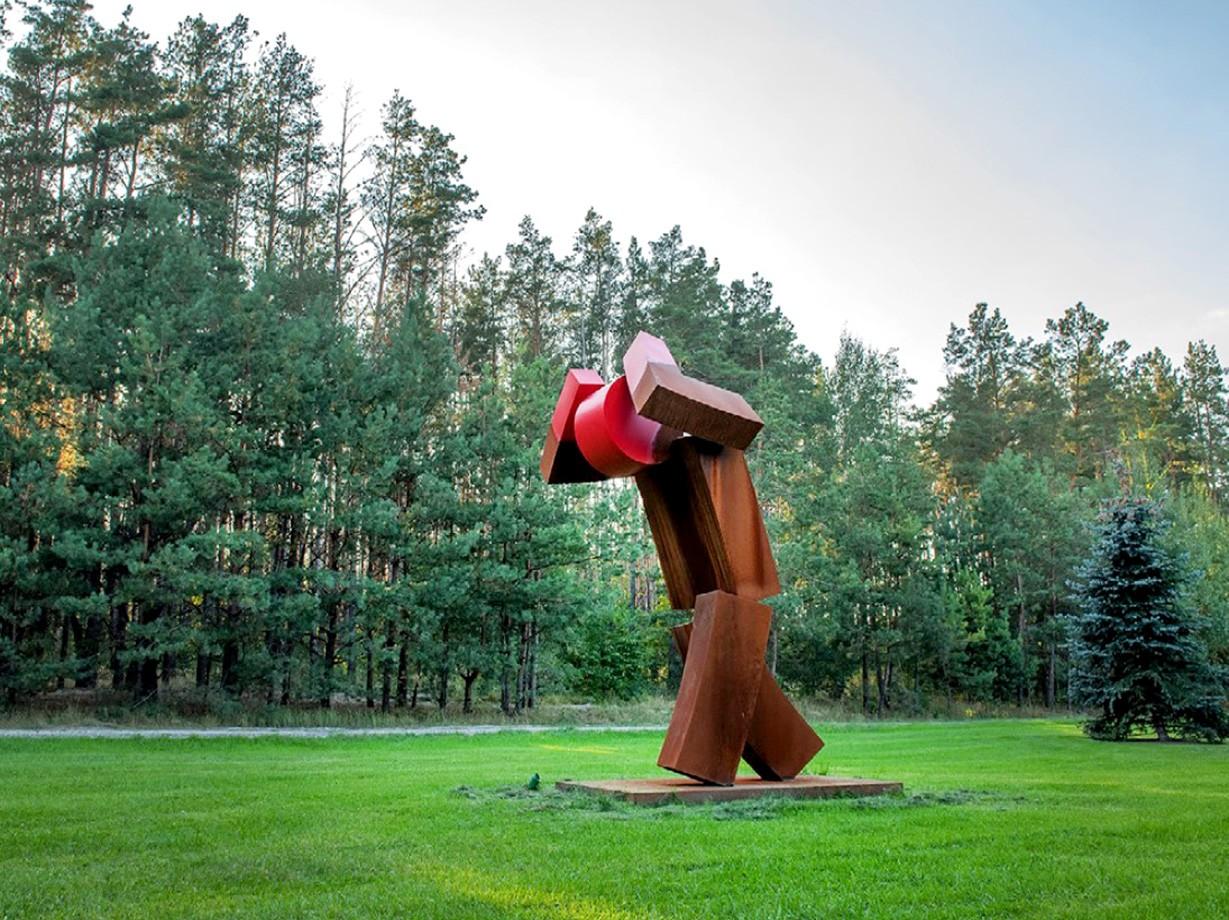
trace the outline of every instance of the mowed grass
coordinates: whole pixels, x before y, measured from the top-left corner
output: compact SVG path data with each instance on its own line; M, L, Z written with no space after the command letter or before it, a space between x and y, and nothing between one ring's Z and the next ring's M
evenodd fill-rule
M548 792L556 779L652 776L660 735L651 732L386 738L130 740L0 740L0 916L5 917L693 917L1010 916L1229 917L1229 747L1087 741L1074 724L1050 721L989 721L939 724L833 725L821 731L828 744L813 766L818 772L904 780L906 796L874 800L643 809ZM509 794L535 772L541 773L543 793Z

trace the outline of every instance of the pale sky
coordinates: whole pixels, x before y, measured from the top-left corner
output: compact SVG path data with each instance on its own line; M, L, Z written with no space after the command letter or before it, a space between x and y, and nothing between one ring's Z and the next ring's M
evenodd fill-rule
M397 88L416 103L421 118L452 133L488 215L466 235L475 252L502 253L523 214L530 213L563 253L589 205L613 222L618 238L653 239L677 222L686 238L720 259L725 281L759 272L774 283L778 301L807 345L829 360L843 328L880 348L897 347L925 402L943 379L941 349L948 328L982 299L1003 309L1017 335L1041 335L1044 321L1081 299L1139 351L1159 344L1178 361L1188 339L1203 337L1229 354L1229 3L920 2L708 3L560 0L353 0L343 3L308 0L133 0L135 22L161 42L183 16L197 12L222 22L242 11L264 38L282 32L316 64L326 121L336 128L342 88L352 82L373 132L381 103ZM95 15L113 23L128 0L98 0Z

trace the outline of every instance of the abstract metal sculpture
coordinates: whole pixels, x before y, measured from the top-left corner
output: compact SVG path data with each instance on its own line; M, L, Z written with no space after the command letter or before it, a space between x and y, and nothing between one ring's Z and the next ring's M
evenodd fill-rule
M685 668L658 765L710 785L732 786L741 757L763 780L778 781L795 777L824 744L779 688L764 662L772 611L760 601L781 591L760 508L743 452L764 424L742 396L684 375L663 340L641 331L623 357L624 375L606 384L594 370L568 371L546 438L540 469L548 483L586 482L633 475L645 506L671 604L678 609L694 609L693 621L672 631Z

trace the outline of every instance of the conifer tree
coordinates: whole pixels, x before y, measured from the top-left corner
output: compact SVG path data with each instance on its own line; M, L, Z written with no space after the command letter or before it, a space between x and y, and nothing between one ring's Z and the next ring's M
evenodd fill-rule
M6 285L14 292L24 285L47 282L60 289L70 280L63 277L64 265L46 266L37 264L66 241L72 196L70 169L76 137L74 131L78 115L81 76L89 56L90 31L97 29L86 0L51 0L26 6L22 20L27 32L8 49L8 70L0 76L0 250Z
M1193 425L1194 451L1204 485L1213 497L1220 501L1224 493L1224 478L1226 470L1226 448L1229 443L1229 408L1225 380L1226 370L1220 361L1214 346L1201 340L1189 344L1183 363L1182 382Z
M116 229L131 215L135 198L150 190L145 187L145 157L156 129L182 116L183 110L171 103L172 85L163 74L148 35L133 27L127 15L113 28L96 28L92 32L78 96L78 106L83 126L74 163L81 171L80 204L82 243L88 245L90 236L101 228Z
M1078 495L1045 463L1031 465L1026 458L1009 450L985 467L974 504L981 551L980 564L988 584L993 587L994 613L1014 639L1021 672L1012 687L1009 674L1003 674L1001 683L1020 704L1031 700L1039 686L1043 686L1046 705L1053 706L1057 691L1058 649L1062 639L1060 621L1067 612L1069 580L1074 559L1079 558L1083 547Z
M1126 381L1124 440L1125 465L1136 487L1150 493L1171 484L1180 487L1190 482L1196 465L1193 450L1193 426L1182 381L1169 358L1157 347L1133 360Z
M1074 482L1101 478L1116 454L1121 424L1127 343L1120 341L1105 342L1109 323L1078 302L1056 320L1046 322L1047 339L1037 350L1035 359L1040 373L1063 395L1065 412L1059 430Z
M1072 700L1097 712L1084 726L1092 737L1122 741L1138 729L1151 729L1161 741L1176 738L1218 741L1229 735L1225 675L1210 665L1186 599L1191 579L1185 559L1171 552L1161 540L1165 525L1156 502L1128 498L1111 501L1102 509L1095 546L1079 573L1077 599L1080 609L1072 621Z
M279 264L291 265L299 272L306 266L312 230L321 219L319 185L322 180L324 150L316 101L322 89L315 79L313 62L288 43L284 33L263 48L255 69L248 121L246 151L254 174L250 190L254 227L261 268L269 271Z
M562 281L562 268L552 249L551 237L542 235L530 217L526 215L518 226L518 239L506 247L507 267L506 287L515 323L515 341L529 360L557 356L560 346L560 321L563 310Z
M616 310L622 283L622 263L610 221L604 219L591 207L574 238L568 274L571 301L575 309L575 315L571 350L578 365L595 369L607 380L616 374L615 365L620 356L614 353L617 319Z
M241 15L224 27L197 16L183 20L167 44L162 60L175 84L174 100L179 115L160 139L158 167L166 193L183 203L188 225L195 228L219 254L236 259L237 210L243 179L243 107L249 80L245 55L250 39L249 23Z
M956 484L967 489L975 486L985 465L998 456L1013 440L1012 409L1019 390L1025 355L998 309L990 310L987 304L980 303L971 311L965 328L951 325L944 351L947 379L940 391L932 414L930 440L936 452L950 470Z
M79 269L80 298L59 311L53 329L58 368L70 392L88 413L80 419L82 462L77 481L95 518L80 532L82 542L97 542L105 533L105 567L115 578L112 594L116 604L112 640L118 666L130 665L139 698L150 698L172 674L177 656L190 646L188 625L194 615L192 598L207 594L207 573L216 558L215 532L207 526L234 501L237 481L225 451L228 425L220 395L209 391L207 370L213 332L218 327L233 281L215 273L205 250L179 225L177 209L164 199L144 203L148 220L130 223L114 242L97 248Z

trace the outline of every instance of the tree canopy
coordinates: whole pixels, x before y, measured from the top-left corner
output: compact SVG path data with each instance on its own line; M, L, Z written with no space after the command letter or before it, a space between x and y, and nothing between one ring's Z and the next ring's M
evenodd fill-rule
M453 136L400 92L385 101L374 138L358 140L352 96L327 118L312 61L279 35L261 44L244 16L222 24L191 16L159 44L130 23L100 24L83 0L28 3L5 41L0 101L0 698L11 702L74 686L143 701L185 694L205 705L361 702L386 709L492 700L513 716L553 693L624 697L678 679L664 627L673 622L635 490L625 481L547 490L536 473L543 428L566 367L587 364L609 375L640 328L664 337L688 372L744 393L767 423L749 454L783 575L769 663L793 690L847 699L868 713L926 710L940 704L1057 704L1084 698L1064 624L1093 602L1069 590L1101 501L1122 494L1169 495L1167 545L1189 552L1197 570L1189 592L1212 663L1229 661L1226 487L1229 417L1224 368L1212 344L1192 341L1185 356L1131 351L1085 303L1057 308L1040 341L1019 338L999 310L981 303L947 336L945 382L932 406L914 406L911 380L895 356L847 336L823 357L802 344L767 278L727 279L717 259L675 225L652 237L625 236L595 208L578 208L575 233L554 241L527 215L502 252L466 254L464 230L484 213Z

